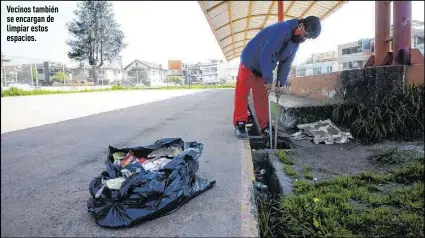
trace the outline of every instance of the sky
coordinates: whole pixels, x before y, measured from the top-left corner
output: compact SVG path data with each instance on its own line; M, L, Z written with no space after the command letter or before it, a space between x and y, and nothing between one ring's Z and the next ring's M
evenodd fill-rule
M162 64L167 69L168 60L182 60L188 63L202 62L211 59L225 60L220 48L197 1L114 1L113 5L116 18L125 36L124 41L129 45L121 53L124 66L136 59ZM66 24L74 18L73 12L77 5L76 1L1 1L1 51L9 58L17 62L31 62L54 61L67 64L74 63L67 56L68 47L66 41L69 37ZM316 40L309 40L301 45L295 60L296 64L300 63L313 54L337 49L337 45L355 41L362 38L374 37L374 31L375 5L374 1L350 1L336 12L322 22L322 33ZM53 5L59 8L59 13L49 14L54 17L54 22L44 24L49 27L48 32L28 33L34 35L38 41L32 42L8 42L6 37L12 33L6 31L7 17L14 16L32 16L36 14L29 14L7 13L7 5L16 6L45 6ZM412 19L424 21L424 1L412 1ZM233 65L237 65L240 61L236 59L229 62Z

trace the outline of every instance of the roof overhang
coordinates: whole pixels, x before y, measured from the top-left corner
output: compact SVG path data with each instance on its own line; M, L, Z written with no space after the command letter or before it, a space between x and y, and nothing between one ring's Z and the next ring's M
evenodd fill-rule
M198 1L216 38L225 57L229 61L240 56L243 49L249 40L253 38L260 30L278 21L278 12L277 1ZM284 1L284 20L288 20L296 18L301 18L312 15L317 16L324 20L337 10L348 1Z

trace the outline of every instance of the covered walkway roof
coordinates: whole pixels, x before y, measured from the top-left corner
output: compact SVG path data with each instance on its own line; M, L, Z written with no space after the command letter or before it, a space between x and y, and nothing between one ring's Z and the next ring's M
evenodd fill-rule
M225 58L229 61L240 56L241 53L247 42L257 34L262 29L278 21L278 12L277 1L198 1L220 46ZM346 1L284 1L284 5L283 9L284 15L284 20L297 18L301 18L312 15L325 19L342 6Z

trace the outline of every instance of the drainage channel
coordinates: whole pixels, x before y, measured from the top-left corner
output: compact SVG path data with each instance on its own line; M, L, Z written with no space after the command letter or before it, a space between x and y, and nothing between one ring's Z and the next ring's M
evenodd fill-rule
M278 176L270 158L270 154L276 152L281 149L291 149L292 147L288 138L282 137L278 137L277 148L272 150L270 148L266 143L266 139L262 137L258 126L258 124L253 117L250 108L249 111L249 120L247 124L247 130L250 138L249 140L252 151L252 155L255 178L254 187L254 194L258 211L258 221L260 233L260 237L269 237L273 233L272 230L279 226L277 218L279 217L275 208L273 209L276 205L277 201L282 194L283 189L279 182Z

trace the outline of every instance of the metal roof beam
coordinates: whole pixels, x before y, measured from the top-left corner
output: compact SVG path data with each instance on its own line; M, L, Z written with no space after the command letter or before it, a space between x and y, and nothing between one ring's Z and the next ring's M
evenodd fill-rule
M317 1L313 1L313 3L311 3L307 9L301 14L300 18L303 18L308 11L317 3Z
M244 45L242 46L240 46L228 51L224 53L225 55L232 51L233 50L239 49L245 47Z
M232 38L232 42L233 54L234 52L234 38L233 31L232 18L232 14L231 1L228 1L228 12L230 24L231 34Z
M270 15L275 3L276 3L276 1L272 1L271 5L269 9L268 14L267 14L262 26L261 27L262 30L266 24L268 19L270 16Z
M286 16L294 5L296 1L292 1L286 10L284 14L285 19L286 17Z
M239 33L245 32L245 30L241 30L243 31L233 32L233 34L232 34L220 39L219 41L221 42L221 41L225 40L233 35L235 35ZM248 29L251 30L260 30L263 28L250 28L252 29Z
M223 1L218 4L214 6L209 9L206 10L207 12L208 13L213 10L221 6L227 2L225 1Z
M338 3L327 12L322 18L323 19L324 19L329 16L332 12L334 12L336 8L337 8L343 4L343 1L338 1Z
M236 44L240 42L244 42L245 40L244 38L243 40L239 40L234 42L234 44ZM222 48L224 49L232 45L233 44L230 44L225 46ZM247 38L246 40L251 40Z
M254 14L256 15L251 15L250 18L257 17L261 17L269 15L267 14ZM250 17L248 16L249 17L244 17L236 19L233 19L232 23L242 20L248 19ZM229 23L227 23L217 28L216 27L216 31L217 31L225 27L230 25L230 21ZM290 15L285 15L288 17L293 18L297 18L297 17ZM270 16L278 16L278 14L270 14Z
M246 45L247 33L249 28L251 17L252 9L253 1L250 1L248 13L248 16L245 30L244 39L244 45Z

